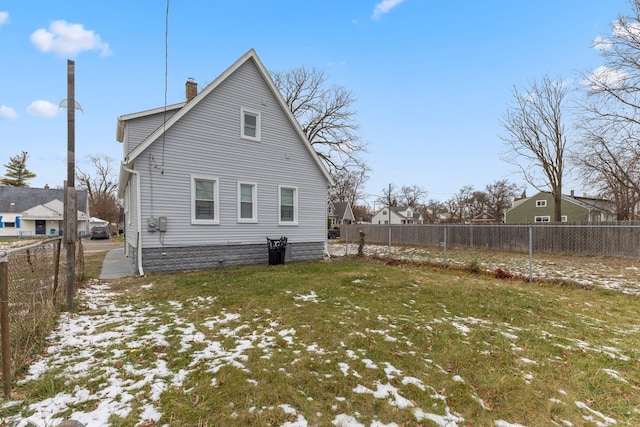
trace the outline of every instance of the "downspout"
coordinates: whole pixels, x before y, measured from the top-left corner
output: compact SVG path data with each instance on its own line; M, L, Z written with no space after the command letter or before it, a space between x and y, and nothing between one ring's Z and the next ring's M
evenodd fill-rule
M123 169L127 172L133 174L136 178L135 193L136 191L136 210L137 226L138 234L140 235L142 229L141 218L141 194L139 176L138 172L123 165ZM142 263L142 247L141 238L138 241L137 254L138 275L144 276L143 268Z

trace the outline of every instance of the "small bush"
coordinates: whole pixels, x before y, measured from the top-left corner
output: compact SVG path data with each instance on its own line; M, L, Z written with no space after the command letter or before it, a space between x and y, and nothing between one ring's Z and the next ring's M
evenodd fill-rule
M469 271L474 274L480 274L481 272L481 266L478 260L476 259L475 259L471 261L469 265Z

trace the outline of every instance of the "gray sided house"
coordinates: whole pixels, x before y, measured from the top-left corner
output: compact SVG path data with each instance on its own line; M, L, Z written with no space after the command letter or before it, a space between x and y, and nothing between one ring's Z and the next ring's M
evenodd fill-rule
M64 227L64 189L0 186L0 237L52 237L62 235ZM89 213L88 196L86 190L77 190L77 203L78 207L76 228L80 236L87 235L89 230Z
M326 250L327 190L333 181L282 98L256 52L252 48L198 94L196 83L190 80L186 83L187 102L121 116L117 123L117 140L123 143L124 159L120 167L119 196L124 202L126 239L125 251L139 275L149 271L175 271L212 268L244 264L268 264L267 239L288 238L285 260L310 260L322 258Z
M331 225L351 224L355 222L355 219L353 211L349 202L329 202L328 209L328 215Z
M588 197L586 195L582 197L575 196L572 191L571 195L563 195L561 208L562 222L582 223L591 222L601 222L616 221L617 217L616 214L615 203L607 200ZM512 208L505 213L505 223L541 223L553 221L554 209L554 200L552 194L548 192L540 192L531 197L517 201Z

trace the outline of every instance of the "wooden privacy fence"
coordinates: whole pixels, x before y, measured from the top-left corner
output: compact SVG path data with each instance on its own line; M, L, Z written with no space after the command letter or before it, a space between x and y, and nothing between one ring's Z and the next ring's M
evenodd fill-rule
M0 319L3 386L5 397L10 397L12 380L15 373L25 367L38 350L38 345L50 332L59 312L60 307L64 301L66 270L61 256L62 238L51 238L21 247L9 249L0 249ZM83 276L83 254L81 241L76 241L76 278Z
M518 225L506 224L484 225L449 224L393 225L358 224L341 226L341 236L348 242L355 242L359 240L359 230L366 234L365 243L395 245L438 246L449 247L466 247L508 252L536 252L593 255L640 259L640 224L630 224L608 223L606 224L526 224Z

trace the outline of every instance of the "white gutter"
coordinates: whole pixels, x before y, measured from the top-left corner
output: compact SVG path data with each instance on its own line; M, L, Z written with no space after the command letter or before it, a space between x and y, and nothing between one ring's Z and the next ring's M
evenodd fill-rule
M123 170L136 176L136 183L135 187L136 195L136 209L137 225L138 235L140 235L142 229L141 218L141 195L139 175L137 171L127 168L123 162L122 166ZM142 244L140 238L137 243L138 243L137 252L137 258L138 272L140 276L144 275L142 263Z

